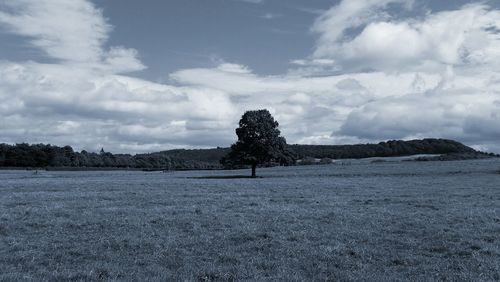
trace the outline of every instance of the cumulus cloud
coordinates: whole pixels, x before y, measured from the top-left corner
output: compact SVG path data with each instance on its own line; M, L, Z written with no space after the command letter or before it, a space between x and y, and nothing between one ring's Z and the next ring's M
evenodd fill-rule
M94 149L99 146L121 150L121 144L144 144L143 150L148 150L148 144L163 144L168 148L182 145L193 146L216 146L218 141L223 140L227 143L228 130L233 126L226 120L236 115L227 94L217 90L201 89L194 87L176 87L154 83L125 76L110 74L98 77L93 72L70 70L65 65L52 65L7 63L0 65L0 97L3 102L0 111L4 122L0 126L3 137L13 141L22 141L26 138L32 142L65 142L76 145L81 148ZM189 127L190 123L198 120L203 121L197 128ZM199 135L213 136L212 142L206 138L193 138ZM210 123L218 123L216 127ZM206 143L200 144L203 139Z
M102 47L107 40L112 27L103 16L101 10L95 8L93 4L85 0L66 1L62 0L43 0L39 1L25 0L15 1L2 1L0 8L0 22L5 30L28 38L31 45L43 51L48 57L58 60L67 65L76 65L80 68L84 67L102 69L118 73L141 70L146 67L137 59L137 50L129 49L122 47L113 47L108 51Z
M425 93L409 94L398 98L382 99L369 103L351 112L339 133L346 135L369 139L418 138L429 136L439 136L461 140L470 144L479 144L486 141L498 140L498 130L495 130L496 114L499 110L498 103L499 95L474 89L460 88L462 89L442 89L429 91Z
M457 10L429 14L420 19L393 19L389 14L379 11L390 4L408 5L409 1L393 0L376 1L362 0L344 1L321 16L314 25L313 31L320 35L313 58L334 60L344 71L361 71L365 70L394 71L416 70L423 71L436 71L445 66L452 65L456 66L471 65L499 64L500 46L499 34L500 26L500 11L494 10L484 4L472 4L464 6ZM357 33L351 30L355 28L361 31Z
M3 142L48 142L61 145L72 144L78 149L97 150L101 148L117 152L141 152L183 147L209 147L229 145L234 139L234 128L244 110L268 108L280 123L282 131L290 143L337 144L428 137L453 138L484 150L500 150L496 144L500 134L497 128L500 106L499 42L500 38L500 12L482 4L470 5L417 18L399 18L390 14L394 7L408 10L412 2L400 0L344 0L319 16L312 29L318 36L315 50L309 57L293 60L293 69L281 75L261 76L244 65L221 61L209 68L182 69L170 74L170 84L157 83L132 77L126 73L144 69L137 50L121 46L105 47L112 28L99 9L88 1L76 0L69 4L62 0L21 0L0 3L0 22L3 31L25 37L33 47L43 51L54 63L0 61L0 131Z
M320 34L318 51L317 49L316 53L329 53L330 45L344 38L348 29L356 28L381 19L389 17L386 13L383 13L383 8L390 4L396 3L409 5L413 1L403 0L360 0L346 1L344 0L319 16L312 28L313 31Z
M102 45L106 39L111 27L102 16L102 12L97 9L88 1L78 0L69 2L64 0L44 1L18 0L20 1L2 1L3 11L0 12L0 22L4 24L6 29L14 33L28 37L32 45L41 49L50 57L67 61L84 63L98 61L103 55Z
M494 85L500 64L500 12L484 4L469 4L455 10L430 13L418 18L399 18L389 13L388 5L411 7L411 1L388 0L384 1L357 0L353 1L343 1L318 18L312 30L319 35L315 51L304 65L311 70L311 62L318 60L331 60L336 68L346 73L372 72L392 75L396 73L416 75L409 91L402 90L399 95L376 96L374 99L353 109L336 134L368 139L406 139L434 136L458 139L482 149L498 150L498 146L492 146L493 140L498 140L497 130L493 130L496 112L500 110L498 103L500 96ZM432 76L424 79L423 74Z
M165 148L185 146L217 146L219 141L228 143L231 134L227 134L230 126L227 120L236 115L227 94L216 90L193 87L177 87L155 83L122 75L123 73L145 69L136 50L115 45L107 50L104 46L112 28L103 16L101 11L88 1L78 0L72 2L47 0L35 1L22 0L2 3L0 7L0 22L4 31L26 37L33 47L43 51L47 57L55 59L57 63L45 64L34 62L0 62L0 97L2 101L0 112L2 119L0 126L3 142L52 142L58 144L71 144L79 148L95 150L100 146L113 150L122 151L128 148L142 148L138 151L148 151L161 145ZM226 64L220 66L221 71L232 72L245 72L242 66ZM198 120L204 121L195 127L191 125ZM213 134L219 137L210 139Z

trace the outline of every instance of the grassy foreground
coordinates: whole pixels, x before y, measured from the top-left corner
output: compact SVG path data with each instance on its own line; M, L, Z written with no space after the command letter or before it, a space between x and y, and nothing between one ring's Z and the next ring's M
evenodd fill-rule
M52 172L0 171L0 281L27 280L67 280L82 281L105 280L177 280L200 281L281 280L285 281L324 280L340 281L449 280L500 281L500 176L498 159L454 162L425 162L371 163L355 162L350 165L337 165L260 169L258 179L240 179L231 177L249 172L235 171L154 173L134 172Z

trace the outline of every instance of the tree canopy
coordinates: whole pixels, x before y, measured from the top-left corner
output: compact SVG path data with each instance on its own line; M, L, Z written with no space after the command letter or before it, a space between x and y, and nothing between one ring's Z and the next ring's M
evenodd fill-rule
M273 117L267 109L261 109L263 110L246 111L239 122L239 126L236 130L236 134L238 138L237 142L231 146L231 150L229 154L220 161L227 167L231 167L237 165L252 165L252 177L256 177L256 166L271 162L276 162L284 164L289 162L293 159L292 155L286 148L286 141L284 137L280 136L279 123Z

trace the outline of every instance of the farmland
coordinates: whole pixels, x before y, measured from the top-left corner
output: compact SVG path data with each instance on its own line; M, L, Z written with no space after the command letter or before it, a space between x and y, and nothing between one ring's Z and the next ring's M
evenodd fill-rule
M200 281L281 280L292 281L315 280L402 280L500 280L500 159L447 162L385 162L349 161L330 165L257 169L258 179L237 178L249 174L248 170L220 171L146 172L132 171L64 172L0 171L0 281L23 280L191 280Z

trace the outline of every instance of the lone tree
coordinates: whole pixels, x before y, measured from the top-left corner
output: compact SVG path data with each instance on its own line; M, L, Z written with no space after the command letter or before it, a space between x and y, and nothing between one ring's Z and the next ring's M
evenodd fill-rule
M256 177L256 169L257 165L271 162L272 161L282 164L289 164L293 159L292 154L286 148L286 142L285 138L280 136L279 124L266 109L245 112L239 122L239 127L235 130L239 140L232 145L230 153L220 161L227 167L233 167L236 165L251 165L252 169L252 177Z

